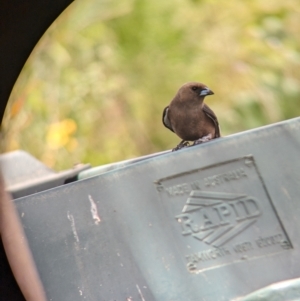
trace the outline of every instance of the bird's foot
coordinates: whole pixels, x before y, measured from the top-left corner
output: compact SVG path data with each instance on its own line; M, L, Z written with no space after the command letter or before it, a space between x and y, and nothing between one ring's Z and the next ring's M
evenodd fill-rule
M212 135L210 134L206 135L208 136L203 136L203 137L195 141L194 142L192 145L192 146L204 143L209 141L212 140Z
M172 151L176 151L186 147L189 147L190 145L188 141L186 141L182 140L176 147L172 149Z

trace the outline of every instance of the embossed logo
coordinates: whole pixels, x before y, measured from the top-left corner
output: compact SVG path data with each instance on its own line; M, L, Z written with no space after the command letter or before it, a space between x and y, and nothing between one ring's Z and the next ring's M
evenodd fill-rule
M176 240L176 245L185 258L188 271L198 273L208 269L216 268L239 261L253 259L286 251L292 247L291 243L270 197L262 177L256 165L254 158L250 155L203 168L194 170L160 179L155 184L166 213L169 217Z
M191 191L190 195L186 202L181 214L176 216L176 218L182 227L182 235L192 235L194 238L216 247L220 247L232 238L257 221L257 217L261 214L258 201L254 197L238 194L223 193L202 191Z

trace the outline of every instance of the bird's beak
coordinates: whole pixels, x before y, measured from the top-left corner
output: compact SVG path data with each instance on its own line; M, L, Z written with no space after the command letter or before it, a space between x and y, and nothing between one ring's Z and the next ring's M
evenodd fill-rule
M200 92L200 96L203 96L212 95L215 93L213 91L208 88L206 88Z

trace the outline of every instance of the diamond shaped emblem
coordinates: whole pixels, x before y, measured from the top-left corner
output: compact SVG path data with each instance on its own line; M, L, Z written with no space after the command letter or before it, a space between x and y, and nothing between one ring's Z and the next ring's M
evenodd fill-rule
M182 210L181 214L176 216L177 221L181 224L183 235L191 235L196 239L204 242L215 247L220 247L247 228L255 223L258 217L262 214L260 208L258 200L253 197L242 194L236 194L219 192L215 192L192 190Z

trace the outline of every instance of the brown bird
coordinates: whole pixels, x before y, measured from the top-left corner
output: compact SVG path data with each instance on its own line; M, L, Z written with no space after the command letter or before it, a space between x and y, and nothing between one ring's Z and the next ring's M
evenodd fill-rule
M190 145L188 141L194 141L193 145L196 145L220 137L220 130L218 121L215 114L204 102L205 96L215 94L207 86L201 83L194 82L190 82L185 84L180 88L170 104L164 109L162 119L164 125L179 136L183 140L172 150L174 151Z

